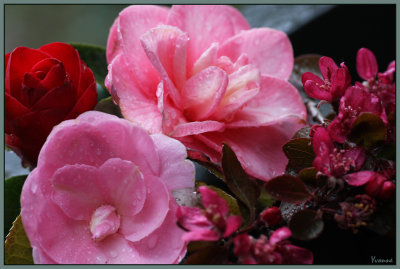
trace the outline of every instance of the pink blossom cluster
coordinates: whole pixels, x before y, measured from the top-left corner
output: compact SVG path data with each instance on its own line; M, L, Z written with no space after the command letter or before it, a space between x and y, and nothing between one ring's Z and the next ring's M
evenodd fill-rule
M290 229L286 227L282 227L273 232L269 238L262 234L259 238L256 239L245 233L237 235L234 239L234 254L238 257L238 261L242 264L312 264L313 260L313 254L309 250L292 245L287 239L291 237L291 233Z
M229 207L227 202L214 191L207 187L203 186L198 188L201 194L203 210L197 207L178 207L177 213L178 223L188 231L184 234L183 239L188 242L193 241L216 241L222 239L228 240L234 243L234 248L233 252L240 264L312 264L313 260L313 253L303 248L292 245L287 239L291 237L291 232L289 228L284 227L274 231L269 239L263 234L256 240L246 232L239 232L242 222L242 217L229 214ZM281 210L276 207L270 207L261 212L259 216L260 220L267 226L272 226L278 224L282 219ZM249 229L255 228L252 225Z
M393 81L395 69L395 61L391 62L385 72L379 74L376 58L370 50L363 48L357 52L357 71L364 82L357 82L351 86L350 74L343 62L338 68L330 57L322 57L319 62L320 67L324 80L313 74L309 73L303 74L302 79L305 91L312 97L329 102L335 107L338 101L337 115L331 122L312 126L310 133L313 149L316 156L312 165L320 172L329 177L342 178L351 186L365 186L365 193L370 196L387 201L393 196L395 191L393 161L385 159L384 164L372 169L365 167L367 157L371 155L368 149L363 146L357 146L349 140L349 135L355 121L364 113L371 113L379 117L387 129L386 144L394 143L394 128L395 82Z

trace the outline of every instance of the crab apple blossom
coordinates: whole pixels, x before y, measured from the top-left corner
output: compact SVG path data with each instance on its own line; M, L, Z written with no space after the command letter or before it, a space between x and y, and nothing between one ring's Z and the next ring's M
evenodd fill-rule
M245 264L313 264L313 253L308 250L291 244L287 239L291 237L291 233L290 229L286 227L282 227L272 233L272 235L268 238L264 235L262 235L256 239L245 233L237 235L234 239L234 253L240 263Z
M181 239L183 232L176 224L175 212L178 206L171 193L175 190L186 188L194 188L194 164L188 160L185 147L178 141L161 134L150 135L143 129L126 120L104 113L91 111L81 115L75 120L64 121L53 129L40 153L37 166L29 175L23 187L21 198L21 211L22 221L33 250L34 263L83 264L141 264L178 263L186 253L186 243Z
M328 176L340 177L349 173L359 170L363 164L365 160L365 150L361 147L354 148L348 149L338 149L334 144L332 140L328 131L323 127L319 126L313 128L312 144L314 152L316 156L313 162L313 166L319 171L323 173Z
M332 138L335 142L344 143L351 130L352 125L356 120L361 113L365 112L372 113L380 117L385 124L388 122L385 110L380 100L377 96L370 92L361 84L356 84L355 86L349 87L346 91L344 96L340 99L339 112L337 117L332 121L328 127L329 132Z
M179 140L189 149L189 155L193 158L199 158L198 152L204 153L209 160L217 163L221 161L223 142L227 143L233 149L246 172L252 176L265 180L283 173L288 161L281 148L306 121L306 110L299 93L287 80L291 73L294 61L291 43L284 32L268 28L251 29L244 17L234 8L222 5L211 6L205 5L176 5L169 8L149 5L147 6L130 6L123 10L115 21L110 30L107 46L108 73L105 83L115 101L120 107L125 118L140 125L152 133L162 133Z
M180 225L188 231L182 238L186 241L215 241L221 238L228 237L238 229L242 222L241 216L229 215L229 207L226 201L218 195L218 193L202 185L199 189L201 195L202 203L204 210L196 207L188 207L182 206L178 208L176 215Z
M302 75L302 81L304 89L309 96L320 100L324 100L330 102L338 100L343 96L346 90L351 84L351 79L350 74L345 64L341 63L339 68L335 63L332 58L325 56L320 58L319 62L319 66L323 77L323 79L312 73L307 72Z

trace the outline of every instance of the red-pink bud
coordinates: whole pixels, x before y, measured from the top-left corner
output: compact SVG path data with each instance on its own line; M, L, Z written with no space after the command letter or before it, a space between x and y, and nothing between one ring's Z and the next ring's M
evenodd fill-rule
M282 217L281 212L279 208L274 206L266 209L260 214L260 219L264 222L270 226L272 226L278 224L282 219Z
M366 193L371 196L376 197L381 193L383 185L386 180L386 178L381 175L377 174L376 175L375 179L371 180L366 184L365 189Z
M393 182L389 181L385 181L382 187L382 189L379 195L379 199L380 198L384 200L387 200L391 198L394 195L395 191L395 186Z

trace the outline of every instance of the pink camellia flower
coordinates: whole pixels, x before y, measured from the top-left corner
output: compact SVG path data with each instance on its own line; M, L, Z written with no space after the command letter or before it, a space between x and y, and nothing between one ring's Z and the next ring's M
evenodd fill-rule
M188 230L183 237L183 241L215 241L221 238L229 236L239 228L242 222L242 217L234 215L229 215L229 207L226 201L222 198L214 191L202 185L199 189L201 194L204 210L197 207L187 207L183 206L179 207L176 213L179 222L182 227Z
M177 206L171 191L184 188L194 188L194 165L186 159L186 149L180 142L160 134L150 135L144 130L128 121L105 113L91 111L81 115L75 120L64 121L53 129L40 153L37 167L29 175L23 187L21 199L21 214L24 227L31 244L35 263L84 264L111 264L178 263L185 253L187 244L181 239L183 232L176 224L175 213Z
M302 75L302 81L304 89L309 96L321 100L325 100L329 102L335 101L340 99L344 94L346 89L350 86L351 82L350 74L347 68L342 61L339 68L331 57L321 57L319 61L319 65L323 79L312 73L307 72Z
M265 235L261 235L257 240L248 234L242 233L234 238L234 253L240 263L245 264L313 264L313 253L306 249L292 245L290 243L287 239L291 237L291 233L290 229L286 227L283 227L273 232L269 239Z
M387 117L385 111L379 98L375 95L369 92L364 86L360 84L356 84L355 86L349 87L346 91L344 96L340 99L340 103L338 116L334 119L328 127L329 133L333 140L340 143L344 143L348 134L350 133L353 124L361 113L366 112L373 113L380 117L385 124L387 124Z
M243 16L232 7L220 5L214 6L201 5L197 6L181 5L169 7L148 6L130 6L121 12L111 28L107 45L108 75L105 82L114 99L118 103L125 118L138 123L152 133L162 133L180 140L189 150L189 155L197 159L203 153L215 163L221 160L223 142L227 143L235 152L244 169L252 176L265 180L284 172L287 160L281 148L294 133L304 124L306 117L306 110L298 91L287 82L293 67L293 54L290 42L285 33L269 28L251 29Z
M365 150L361 147L357 148L345 149L338 150L335 146L327 130L323 127L315 127L313 129L312 144L314 152L316 156L313 162L313 166L319 171L323 173L328 176L340 177L350 172L350 173L359 170L363 164L365 160Z

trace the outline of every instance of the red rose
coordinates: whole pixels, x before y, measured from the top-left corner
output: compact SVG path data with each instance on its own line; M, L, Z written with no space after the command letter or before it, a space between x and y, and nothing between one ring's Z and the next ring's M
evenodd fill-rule
M64 120L75 118L80 114L93 108L97 102L96 82L92 72L81 59L77 51L70 45L62 43L53 43L42 46L38 49L32 49L24 47L19 47L5 55L5 136L6 144L22 158L24 164L34 167L40 150L52 128Z

